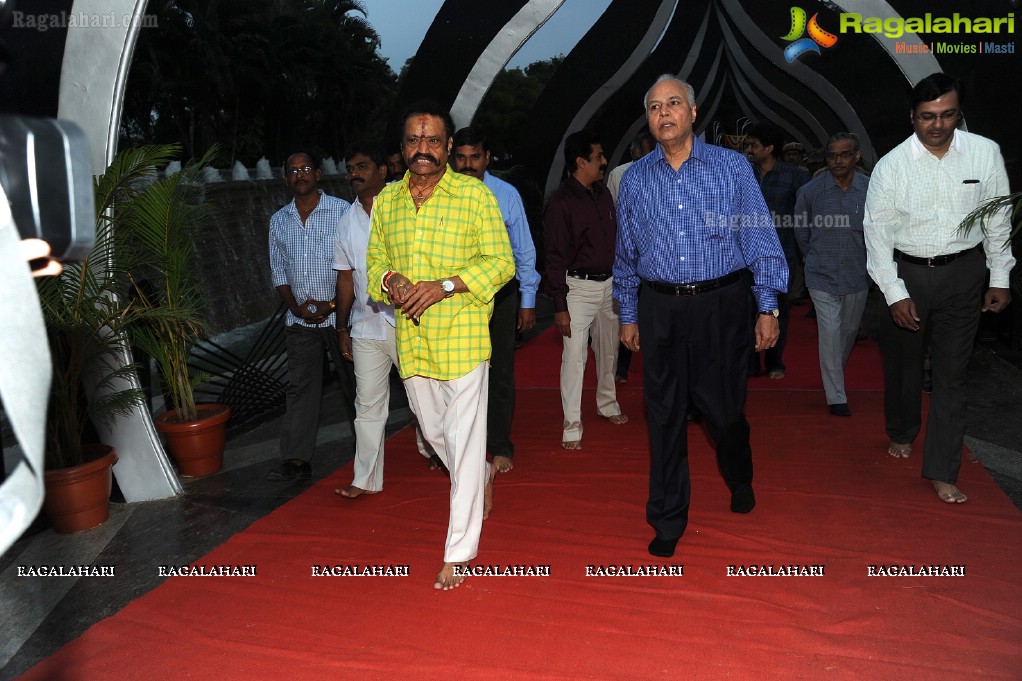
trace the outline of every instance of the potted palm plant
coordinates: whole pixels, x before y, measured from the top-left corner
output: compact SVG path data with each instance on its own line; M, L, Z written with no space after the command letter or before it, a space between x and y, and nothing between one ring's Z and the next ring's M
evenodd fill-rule
M168 448L183 476L201 476L217 472L222 466L226 424L230 416L230 408L221 404L195 404L194 389L204 377L190 373L188 362L192 347L207 331L199 313L204 303L203 290L196 276L193 237L208 225L213 207L203 199L203 186L198 180L199 173L216 158L215 146L201 158L187 163L180 172L154 181L133 201L123 217L118 238L118 250L132 259L128 267L128 296L140 313L127 328L133 344L151 357L157 366L171 408L155 420L156 428L166 436ZM167 147L175 156L180 149L177 144Z
M111 447L91 440L91 423L110 423L143 401L145 395L134 380L134 366L127 362L123 331L138 317L146 314L116 295L125 274L116 256L115 238L124 210L139 194L138 185L153 166L169 159L167 151L151 150L145 154L127 153L118 156L104 174L95 179L96 239L92 251L82 262L67 264L61 275L36 280L52 358L53 376L47 417L44 508L58 532L67 533L89 529L107 521L112 483L111 469L118 457Z

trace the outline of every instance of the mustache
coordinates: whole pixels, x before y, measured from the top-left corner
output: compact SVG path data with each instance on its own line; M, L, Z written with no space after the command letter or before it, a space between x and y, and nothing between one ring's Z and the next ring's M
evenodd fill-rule
M412 157L411 162L413 163L418 160L425 160L430 162L438 166L440 165L439 159L435 157L429 155L425 153L417 153Z

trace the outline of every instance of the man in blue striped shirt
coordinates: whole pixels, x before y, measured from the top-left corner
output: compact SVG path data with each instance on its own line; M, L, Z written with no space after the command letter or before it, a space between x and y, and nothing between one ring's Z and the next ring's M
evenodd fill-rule
M612 289L620 307L620 341L632 351L644 350L644 388L648 419L651 464L647 520L657 534L648 547L651 555L670 557L687 526L690 495L686 415L690 395L716 444L718 466L731 492L731 511L746 514L755 507L749 428L744 411L750 351L771 348L778 339L777 296L785 291L788 269L773 223L749 162L738 153L706 144L692 134L697 111L693 87L666 73L647 92L644 103L649 127L659 147L632 165L621 182L618 205L619 226ZM752 276L751 294L746 269Z
M306 480L311 478L310 462L315 444L321 399L324 349L330 352L338 369L344 366L339 350L335 325L335 298L336 274L332 267L335 236L341 218L350 207L348 202L328 195L318 188L321 172L318 164L309 153L299 152L289 156L283 168L283 179L295 198L271 217L269 235L269 257L273 285L288 308L285 319L285 334L289 381L286 396L286 412L280 440L281 465L266 476L271 480Z

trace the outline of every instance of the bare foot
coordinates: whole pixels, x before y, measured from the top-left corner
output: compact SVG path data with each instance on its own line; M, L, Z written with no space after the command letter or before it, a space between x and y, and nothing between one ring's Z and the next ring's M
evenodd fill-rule
M378 491L367 490L352 485L347 487L335 489L335 494L346 498L353 499L363 495L370 495L378 493Z
M895 458L909 458L912 448L911 444L905 443L896 443L892 441L887 450L888 454Z
M434 589L441 590L449 590L458 587L468 576L467 572L460 572L456 571L455 567L466 567L467 563L461 562L457 563L445 562L443 566L436 576L436 580L434 584Z
M769 378L775 380L784 378L785 374L784 370L773 370L768 373Z
M512 459L508 457L498 455L493 457L493 464L498 472L505 473L513 469Z
M582 450L582 444L580 440L577 441L562 441L561 445L563 449L570 450Z
M617 414L605 418L612 424L618 425L622 424L627 423L629 419L627 415L621 414Z
M446 467L441 460L438 455L432 454L428 460L428 466L429 470L441 470L446 471Z
M489 468L487 480L484 490L484 499L483 520L486 520L489 516L493 508L493 486L496 473L496 467L490 464Z
M939 499L947 503L956 504L967 502L967 496L958 489L955 485L948 483L935 480L931 480L933 487Z

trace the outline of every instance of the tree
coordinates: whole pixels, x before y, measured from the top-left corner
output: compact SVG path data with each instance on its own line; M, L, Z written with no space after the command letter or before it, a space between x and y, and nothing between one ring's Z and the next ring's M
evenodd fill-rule
M182 143L186 157L219 142L229 165L238 159L250 166L264 154L278 161L297 147L322 155L335 155L355 138L380 132L395 93L395 76L378 53L379 37L365 18L365 7L357 0L169 0L150 8L157 16L159 29L141 32L125 98L122 144Z
M528 114L548 81L563 60L563 57L555 57L548 60L534 62L523 68L505 69L495 79L474 116L473 124L486 131L493 155L502 159L514 159L517 144Z

